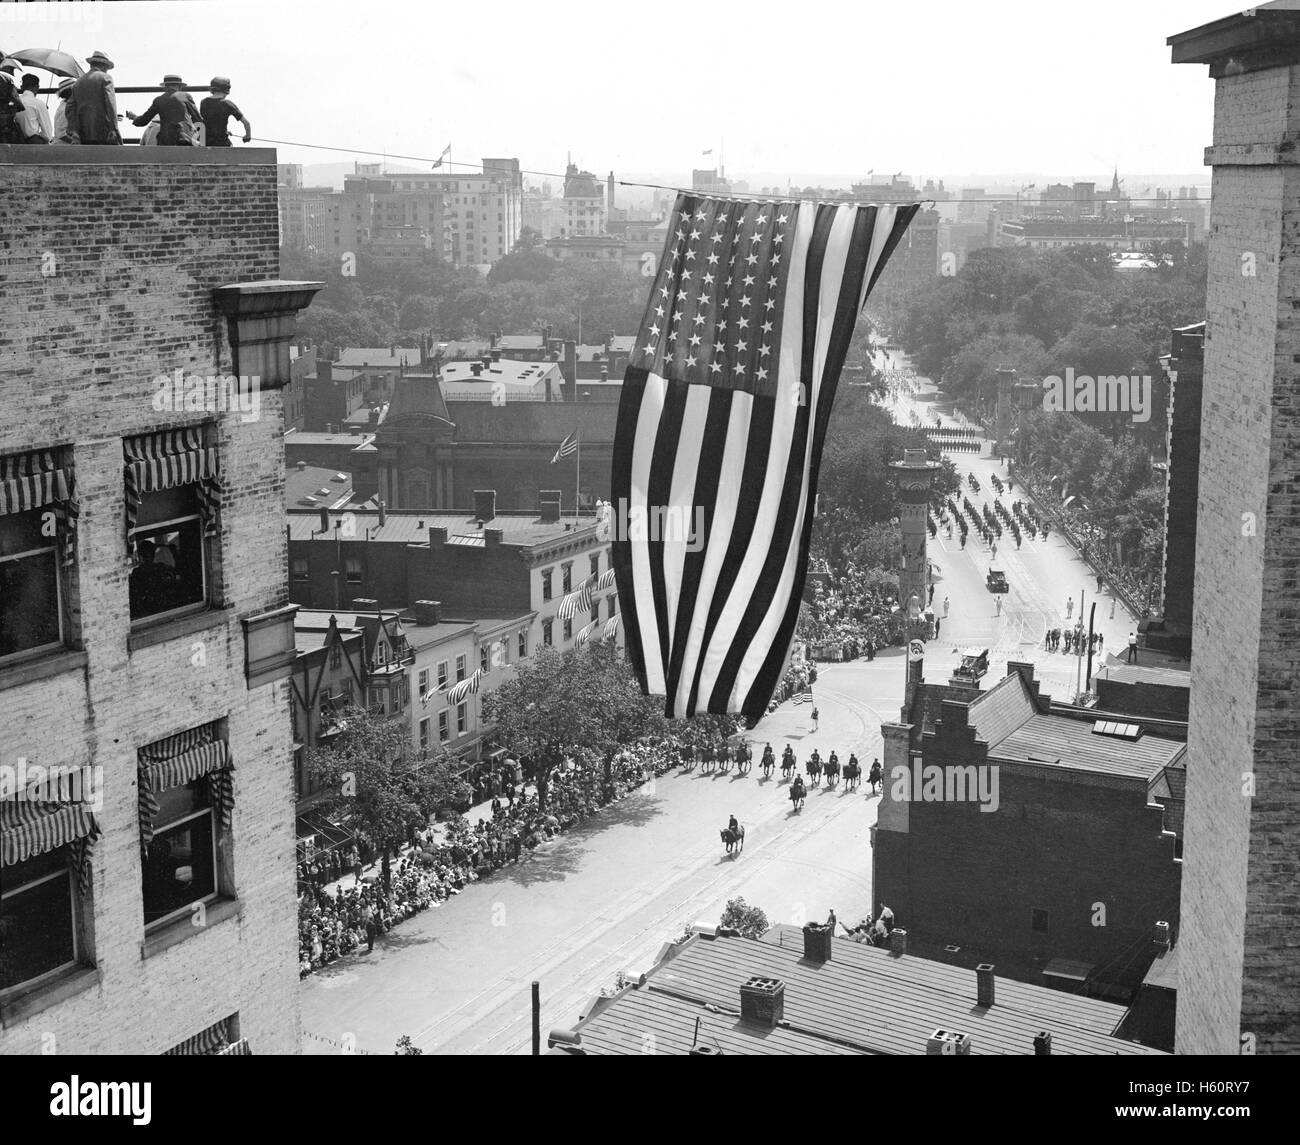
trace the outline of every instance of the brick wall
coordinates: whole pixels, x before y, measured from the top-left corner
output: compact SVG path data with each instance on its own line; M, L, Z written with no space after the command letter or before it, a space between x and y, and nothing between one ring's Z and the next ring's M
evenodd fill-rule
M26 149L0 150L5 203L0 228L9 303L0 322L1 452L56 445L72 445L81 515L74 592L87 667L0 689L0 754L50 764L98 764L104 771L104 800L94 864L93 953L102 974L101 985L0 1030L0 1053L40 1052L51 1035L58 1053L158 1053L238 1010L242 1031L258 1053L295 1053L299 1045L292 773L287 681L248 690L240 617L288 602L283 510L282 407L277 393L263 393L259 420L244 422L239 411L175 416L152 408L153 377L176 370L207 375L231 370L225 323L213 306L210 291L221 284L278 277L275 152L254 150L145 162L154 149L50 148L64 154L29 163ZM226 612L212 613L203 629L129 652L128 567L124 536L122 436L204 417L214 420L225 485L220 557ZM235 776L232 870L244 910L144 959L135 750L168 734L226 716Z
M1294 692L1300 662L1300 472L1300 376L1295 312L1300 292L1300 174L1289 142L1300 129L1300 67L1292 66L1227 76L1216 80L1214 146L1206 160L1214 166L1202 420L1200 501L1197 522L1194 646L1201 650L1192 679L1183 896L1183 929L1177 1039L1179 1053L1235 1053L1243 1033L1254 1034L1258 1052L1296 1052L1300 1047L1300 969L1296 888L1300 883L1300 790L1294 779L1300 716ZM1254 798L1242 795L1246 775L1253 775Z
M1194 603L1195 543L1199 484L1201 405L1203 378L1203 338L1175 331L1172 349L1178 378L1171 388L1171 407L1169 421L1169 465L1166 501L1166 539L1163 575L1163 610L1166 627L1179 636L1190 633Z

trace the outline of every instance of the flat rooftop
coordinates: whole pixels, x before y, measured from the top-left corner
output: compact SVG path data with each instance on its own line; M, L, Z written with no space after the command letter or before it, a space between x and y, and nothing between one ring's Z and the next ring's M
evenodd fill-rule
M692 1045L696 1018L701 1019L700 1042L719 1046L725 1054L842 1054L925 1055L927 1040L937 1028L970 1035L972 1055L1033 1055L1033 1039L1041 1030L1052 1034L1052 1054L1165 1056L1160 1051L1112 1036L1126 1013L1125 1006L1006 979L996 978L994 1006L976 1006L976 974L970 970L836 938L829 963L805 961L801 929L779 924L758 940L697 936L669 950L640 986L595 1003L588 1017L577 1024L582 1050L589 1054L642 1054L645 1034L653 1034L657 1053L685 1055ZM784 1023L774 1029L740 1019L740 986L753 975L784 982Z
M538 513L500 513L480 526L471 512L448 513L407 511L388 511L383 526L377 509L348 509L355 519L357 539L365 540L368 532L370 542L406 544L428 544L430 528L446 528L448 544L484 544L483 529L500 529L504 544L529 546L543 544L584 529L595 529L598 520L592 515L570 516L551 522L542 521ZM304 508L300 512L291 506L287 516L291 541L334 541L333 529L321 535L319 513Z
M326 446L351 446L355 448L370 444L374 439L374 434L364 433L345 433L307 432L292 430L285 434L284 440L287 447L295 445Z
M287 506L318 509L322 507L333 508L349 501L352 495L352 474L324 467L298 464L290 464L286 470L285 489L285 501Z

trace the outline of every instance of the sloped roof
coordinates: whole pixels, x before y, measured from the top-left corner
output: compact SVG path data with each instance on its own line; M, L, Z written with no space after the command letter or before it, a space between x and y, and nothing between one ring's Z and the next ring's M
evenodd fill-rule
M1052 715L1036 715L989 749L989 758L1007 762L1030 762L1059 761L1059 766L1065 769L1105 774L1150 782L1164 768L1175 761L1186 749L1185 743L1145 733L1135 741L1094 733L1093 721Z
M991 745L998 744L1038 712L1035 702L1019 673L1013 671L988 691L981 694L970 703L968 724L975 729L977 738Z
M435 417L452 426L445 399L438 381L430 377L401 376L396 381L385 421L387 425L397 425L402 419Z
M1053 1054L1160 1055L1160 1051L1111 1036L1126 1012L1121 1005L1000 978L996 980L994 1006L977 1007L975 972L913 956L894 957L889 951L834 939L832 960L823 964L804 960L801 929L785 925L774 927L759 941L698 936L673 949L646 976L646 984L597 1005L578 1026L582 1050L590 1054L644 1053L643 1033L654 1031L657 1053L685 1054L692 1044L695 1017L702 1018L701 1043L720 1043L725 1054L822 1054L847 1052L923 1056L929 1036L938 1028L969 1034L972 1055L1033 1055L1033 1038L1041 1031L1051 1032ZM739 1019L740 987L752 975L784 982L784 1025L771 1029Z

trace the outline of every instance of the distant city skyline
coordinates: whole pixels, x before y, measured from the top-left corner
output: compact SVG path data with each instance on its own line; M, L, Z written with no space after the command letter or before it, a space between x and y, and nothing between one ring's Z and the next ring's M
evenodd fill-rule
M253 123L255 141L277 140L281 161L310 165L368 158L294 145L313 144L435 159L450 142L449 171L488 155L517 155L525 169L562 178L565 157L602 176L655 181L640 172L669 172L666 182L688 182L690 168L715 165L724 149L727 171L753 185L839 183L902 170L916 178L993 182L993 175L953 176L940 172L1032 170L1108 183L1110 172L1168 171L1209 182L1203 164L1213 92L1198 69L1172 67L1166 37L1231 13L1225 0L1168 0L1136 6L1100 0L1078 21L1045 20L1041 4L1010 0L992 12L942 0L917 20L901 8L822 5L826 18L782 21L779 38L752 5L715 5L690 13L688 64L679 67L657 26L597 4L567 2L526 35L487 38L477 8L436 9L408 0L372 0L360 22L355 7L338 1L257 3L246 0L172 3L0 5L0 47L60 47L82 57L101 49L115 59L118 86L154 85L168 71L195 85L218 73L233 78L232 97ZM121 96L118 110L141 110L140 96Z

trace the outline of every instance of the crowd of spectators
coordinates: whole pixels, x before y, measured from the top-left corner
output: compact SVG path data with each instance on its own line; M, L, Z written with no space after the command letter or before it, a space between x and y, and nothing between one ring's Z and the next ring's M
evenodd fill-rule
M580 823L650 779L681 763L683 749L692 750L706 732L688 722L672 739L650 739L618 752L611 761L607 780L603 759L582 751L548 775L546 810L533 792L517 796L509 786L506 799L493 797L490 814L471 826L462 816L451 819L443 830L433 824L413 832L411 846L393 865L388 890L372 877L346 889L339 885L331 894L317 877L300 883L299 908L300 973L302 977L373 942L375 938L416 913L437 907L475 882L522 858L537 846ZM326 874L347 872L358 857L351 855L317 859Z

